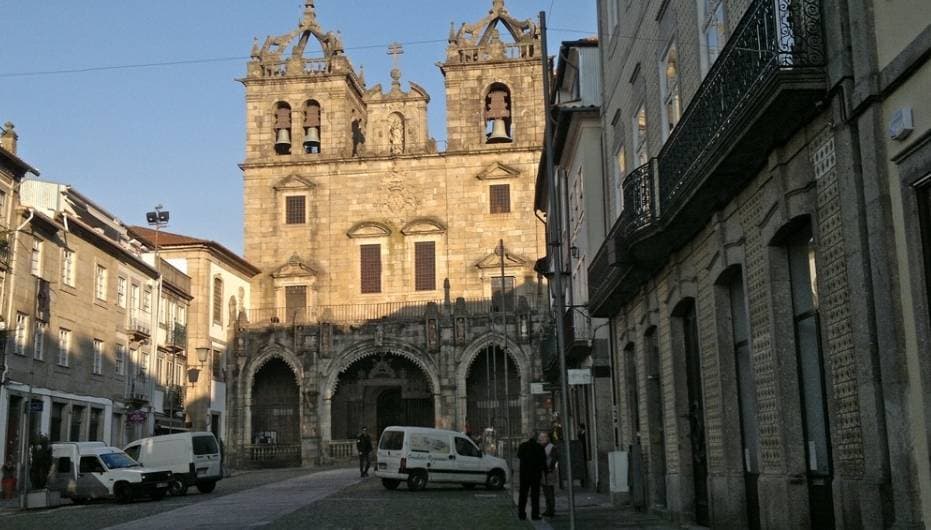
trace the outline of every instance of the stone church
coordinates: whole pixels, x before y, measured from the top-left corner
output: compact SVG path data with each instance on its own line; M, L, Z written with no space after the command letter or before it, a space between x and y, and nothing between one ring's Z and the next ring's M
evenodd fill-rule
M512 17L502 0L494 0L488 14L477 23L451 27L446 55L438 66L445 80L447 137L445 150L429 135L427 113L431 97L419 84L404 79L396 61L389 86L368 85L361 70L354 66L338 33L324 28L310 0L296 30L255 43L243 83L246 93L246 157L242 164L245 214L245 258L263 271L252 281L252 309L240 313L228 366L230 414L227 446L231 459L240 465L312 464L352 454L352 439L363 425L375 436L388 425L436 426L482 434L489 450L499 450L531 428L549 422L549 402L530 393L530 383L542 379L540 354L547 304L545 285L533 267L545 251L544 225L535 217L533 194L544 129L540 32L535 22ZM397 59L401 46L388 48Z

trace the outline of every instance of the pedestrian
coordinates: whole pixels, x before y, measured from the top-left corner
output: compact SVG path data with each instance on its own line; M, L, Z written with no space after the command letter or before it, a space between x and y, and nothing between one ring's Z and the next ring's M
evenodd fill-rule
M531 516L533 520L540 520L539 500L541 480L546 462L546 456L544 448L538 442L536 433L532 432L527 440L520 445L517 453L520 464L520 484L518 508L519 519L526 520L526 508L528 493L530 494L531 508Z
M578 433L578 439L582 448L583 453L583 458L586 462L588 460L588 456L589 448L587 442L587 434L586 427L585 423L580 423Z
M367 477L369 468L371 464L370 459L370 454L372 450L372 441L367 431L367 427L363 426L359 435L356 441L356 445L359 457L360 477Z
M546 508L542 515L549 517L555 516L555 487L557 479L556 471L558 466L559 453L558 449L552 442L548 433L541 433L539 443L543 446L546 457L542 481L542 487L545 500Z

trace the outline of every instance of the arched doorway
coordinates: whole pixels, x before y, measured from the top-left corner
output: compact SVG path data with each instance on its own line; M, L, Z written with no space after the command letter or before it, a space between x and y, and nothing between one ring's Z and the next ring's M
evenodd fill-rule
M430 382L420 367L404 357L389 353L381 353L365 357L353 363L339 374L337 387L331 401L331 436L334 440L354 438L362 426L367 426L377 440L383 428L394 425L433 427L435 423L434 398Z
M253 447L251 458L265 465L300 465L300 394L295 375L291 368L281 359L273 358L258 370L254 378L252 390L251 423L252 427L251 440Z
M521 382L520 373L514 360L499 345L490 345L479 351L469 368L466 378L466 431L475 437L482 436L486 450L504 454L505 449L496 450L501 440L510 439L512 445L523 438L520 396L521 396Z

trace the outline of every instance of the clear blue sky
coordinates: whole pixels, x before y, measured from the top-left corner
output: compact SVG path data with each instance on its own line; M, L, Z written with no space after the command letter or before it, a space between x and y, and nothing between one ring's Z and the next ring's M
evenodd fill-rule
M20 136L20 156L39 170L43 179L71 184L129 224L144 224L144 213L161 202L173 215L169 230L219 241L240 253L242 237L242 177L237 165L244 156L244 88L234 80L244 74L253 38L285 33L298 26L303 0L184 0L0 1L0 122L13 121ZM356 66L364 65L368 84L389 85L390 59L383 48L351 49L388 43L447 39L451 21L473 23L486 15L492 0L317 0L317 13L326 29L340 30L349 56ZM549 26L585 32L554 31L549 35L551 54L562 40L573 40L595 33L595 0L507 0L508 9L516 18L529 18L550 7ZM434 64L444 58L445 42L406 46L401 61L404 79L423 85L431 95L430 133L439 140L445 140L443 78ZM235 58L222 62L46 75L9 76L14 73L52 71L214 58Z

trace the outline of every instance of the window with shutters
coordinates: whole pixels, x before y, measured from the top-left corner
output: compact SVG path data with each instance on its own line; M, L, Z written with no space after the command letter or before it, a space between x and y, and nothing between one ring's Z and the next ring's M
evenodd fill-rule
M515 277L499 277L491 277L492 306L494 312L509 311L513 311L515 306L514 299Z
M435 242L415 242L415 289L418 291L432 291L436 289L436 267Z
M214 324L222 325L223 293L223 279L215 276L213 284L213 298L212 319Z
M510 213L510 186L507 184L498 184L489 186L490 208L490 213L495 214Z
M286 212L285 219L286 224L290 225L305 224L306 222L306 197L302 195L297 196L287 196L285 199Z
M306 286L302 285L297 286L285 286L285 304L287 313L290 319L290 316L303 311L307 306L307 291Z
M381 275L382 271L381 260L381 245L378 244L360 245L361 292L364 294L377 293L381 293Z

